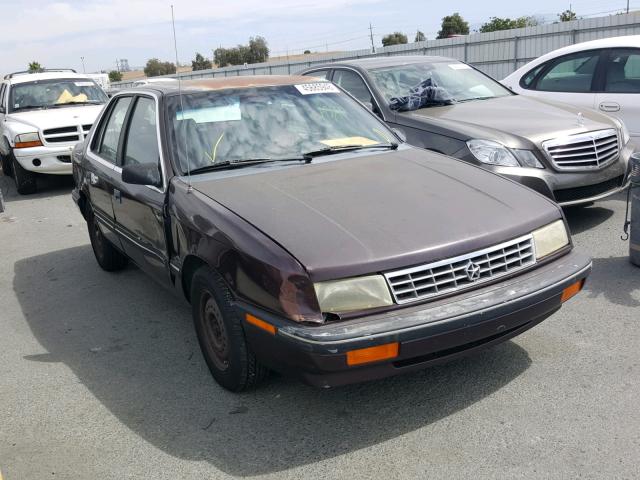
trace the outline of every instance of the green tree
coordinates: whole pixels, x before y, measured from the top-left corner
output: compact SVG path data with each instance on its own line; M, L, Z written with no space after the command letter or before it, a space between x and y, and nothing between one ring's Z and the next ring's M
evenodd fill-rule
M414 42L419 42L427 40L425 35L422 31L418 30L415 37Z
M144 69L144 72L147 77L152 77L164 75L175 74L176 72L176 67L173 63L169 62L161 62L158 58L153 58L148 60L146 65Z
M306 54L310 54L312 52L309 50L304 50L303 54L304 52L305 56Z
M438 32L437 39L447 38L453 35L465 35L469 34L469 26L467 22L456 12L451 15L446 16L442 19L441 30Z
M194 71L211 69L212 67L212 62L204 57L199 53L196 53L195 59L193 60L192 61L192 70Z
M218 67L224 67L230 65L238 65L267 62L269 55L269 49L266 40L262 37L258 36L249 38L249 45L241 45L231 48L219 48L214 51L214 61Z
M574 20L578 20L577 19L576 13L571 10L568 9L558 15L560 22L565 22Z
M407 36L403 33L399 32L394 32L394 33L386 35L382 38L382 45L385 47L393 45L402 44L407 44L408 40Z
M35 73L40 72L44 69L43 68L39 62L35 61L28 63L28 71L31 73Z
M508 30L516 28L521 28L533 26L538 24L537 20L533 17L528 16L524 16L515 19L495 17L491 17L489 21L485 23L480 27L479 31L484 33L502 30Z
M110 82L118 82L122 81L122 73L118 71L114 70L109 72L109 78Z

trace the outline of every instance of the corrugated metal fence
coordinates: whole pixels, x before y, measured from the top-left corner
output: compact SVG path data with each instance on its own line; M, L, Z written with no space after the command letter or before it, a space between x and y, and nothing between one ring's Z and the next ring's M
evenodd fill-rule
M636 12L532 27L487 33L480 33L447 39L419 42L376 49L375 55L370 49L358 50L326 55L314 54L307 55L303 60L262 63L205 70L180 74L181 79L191 79L248 75L281 74L291 74L311 66L327 62L377 56L404 55L436 55L456 58L468 62L496 79L501 79L524 64L548 52L571 44L608 37L640 34L640 12ZM111 84L117 88L132 86L132 82L121 82ZM167 77L175 78L176 74Z

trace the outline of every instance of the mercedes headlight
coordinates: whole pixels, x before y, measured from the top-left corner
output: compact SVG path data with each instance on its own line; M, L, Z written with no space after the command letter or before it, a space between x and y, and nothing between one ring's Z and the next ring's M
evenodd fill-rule
M630 139L630 135L628 129L626 125L623 120L618 120L620 124L621 130L621 134L622 144L623 146L627 144L628 143Z
M383 276L379 275L371 275L373 276L359 277L349 279L330 281L315 283L314 286L321 311L327 313L332 313L352 311L392 305L393 303L389 289Z
M514 155L503 145L495 141L478 139L473 139L468 141L467 142L467 146L476 159L486 164L501 166L520 166Z
M532 232L533 239L535 245L536 259L540 259L549 255L563 248L569 244L569 236L565 224L563 220L558 220Z

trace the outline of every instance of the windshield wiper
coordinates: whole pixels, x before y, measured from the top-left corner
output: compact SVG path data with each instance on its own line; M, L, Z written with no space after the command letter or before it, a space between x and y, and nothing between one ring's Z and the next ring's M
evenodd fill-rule
M280 162L301 161L306 161L307 159L303 157L298 158L260 158L245 160L237 160L229 161L229 160L218 162L191 170L190 173L195 174L218 170L237 168L259 164Z
M48 109L49 107L45 105L25 105L13 109L13 113L14 112L21 110L25 110L32 109L32 110L36 109L40 110L41 109Z
M68 102L57 104L50 106L50 108L58 108L67 106L72 105L98 105L102 104L102 102L96 101L70 101L72 102Z
M396 150L398 147L398 143L392 142L388 143L367 145L351 145L331 146L312 151L306 152L301 156L309 162L315 157L332 154L363 149L387 149Z
M457 100L457 103L462 103L471 101L482 100L486 100L494 98L498 98L497 97L489 96L486 96L482 97L474 97Z

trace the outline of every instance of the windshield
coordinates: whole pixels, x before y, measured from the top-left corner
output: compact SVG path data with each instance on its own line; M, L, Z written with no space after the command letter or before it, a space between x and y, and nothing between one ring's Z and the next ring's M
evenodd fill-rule
M331 83L325 82L271 87L246 88L184 94L182 98L183 108L177 95L167 99L171 141L178 166L183 173L187 173L187 157L191 170L229 162L241 162L262 159L298 159L310 152L356 146L369 147L392 143L396 138L378 119Z
M14 112L22 110L56 108L77 104L105 104L108 98L102 89L92 79L77 78L73 79L61 79L41 80L11 85L9 103L10 111Z
M501 97L511 95L510 91L498 83L467 65L460 62L435 62L404 65L371 70L370 74L376 84L393 108L394 104L407 106L411 104L408 108L396 108L399 109L413 109L474 100ZM427 97L423 102L410 102L407 97Z

